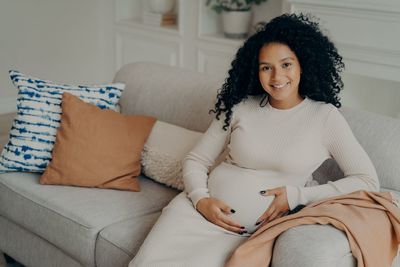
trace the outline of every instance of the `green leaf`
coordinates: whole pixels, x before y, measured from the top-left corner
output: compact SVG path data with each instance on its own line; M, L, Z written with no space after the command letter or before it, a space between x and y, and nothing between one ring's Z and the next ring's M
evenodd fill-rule
M216 13L220 14L224 9L224 7L222 6L215 5L211 8L215 11L216 11Z
M246 11L251 9L251 5L253 4L258 5L262 3L268 1L266 0L206 0L206 4L207 6L211 5L211 9L218 13L218 14L222 12L223 11Z

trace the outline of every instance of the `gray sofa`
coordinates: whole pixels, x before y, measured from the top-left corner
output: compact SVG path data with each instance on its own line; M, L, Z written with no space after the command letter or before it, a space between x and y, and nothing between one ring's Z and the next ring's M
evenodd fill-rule
M115 267L127 266L138 250L142 242L158 217L163 207L180 192L155 182L144 176L140 176L141 192L128 192L113 190L95 189L61 186L40 185L38 181L41 174L27 173L0 174L0 250L27 266L48 267L64 266L62 267L84 266ZM205 131L212 118L207 112L213 105L216 93L221 81L215 77L191 71L150 63L136 63L127 65L120 69L115 77L115 81L123 82L127 85L120 102L121 112L129 114L141 114L152 115L163 121L175 124L195 131ZM370 156L376 167L383 190L400 192L400 120L351 109L343 107L342 111L358 139ZM294 244L305 241L307 235L313 235L313 227L321 227L316 225L287 231L278 240L276 247L278 257L284 260L288 253L293 257L294 251L289 250ZM326 182L326 178L340 176L340 171L333 161L327 161L313 175L320 183ZM326 259L337 262L335 266L356 266L351 255L345 254L342 259ZM333 250L335 234L320 241L330 243ZM321 256L329 258L329 251Z

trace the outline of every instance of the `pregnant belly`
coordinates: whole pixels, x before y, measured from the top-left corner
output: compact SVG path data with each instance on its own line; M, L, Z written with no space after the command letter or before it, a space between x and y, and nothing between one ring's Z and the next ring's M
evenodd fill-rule
M260 171L245 169L226 163L222 163L209 174L208 186L211 196L224 202L237 212L229 215L232 219L244 226L249 233L253 233L258 228L255 224L257 220L268 208L275 196L262 196L259 192L262 190L276 188L284 185L284 179L280 179L276 174L272 174L265 171Z

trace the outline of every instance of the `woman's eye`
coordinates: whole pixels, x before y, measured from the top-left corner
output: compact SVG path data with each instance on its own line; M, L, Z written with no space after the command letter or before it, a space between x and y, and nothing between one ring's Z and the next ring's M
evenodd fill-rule
M283 68L288 68L293 64L290 63L283 63Z
M261 66L261 71L269 71L270 69L271 68L267 66L263 66L262 68Z

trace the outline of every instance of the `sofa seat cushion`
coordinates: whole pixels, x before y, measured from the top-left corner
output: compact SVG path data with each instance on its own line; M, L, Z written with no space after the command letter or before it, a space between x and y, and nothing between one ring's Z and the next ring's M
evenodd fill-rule
M162 212L157 212L135 218L128 219L124 221L116 223L107 227L100 232L96 244L96 250L95 254L96 264L97 267L104 267L127 266L134 256L135 256L144 240Z
M274 245L274 250L272 258L272 266L278 267L287 266L306 266L310 267L325 266L329 266L352 267L356 266L356 260L352 255L350 247L345 233L331 225L316 225L300 225L289 229L280 235L277 239Z
M179 192L154 182L145 177L139 176L141 187L141 192L135 192L64 186L39 185L39 174L27 173L7 173L0 175L0 214L11 221L47 240L52 244L59 248L85 266L95 266L94 252L96 239L99 232L108 226L125 220L129 218L134 218L159 211Z

